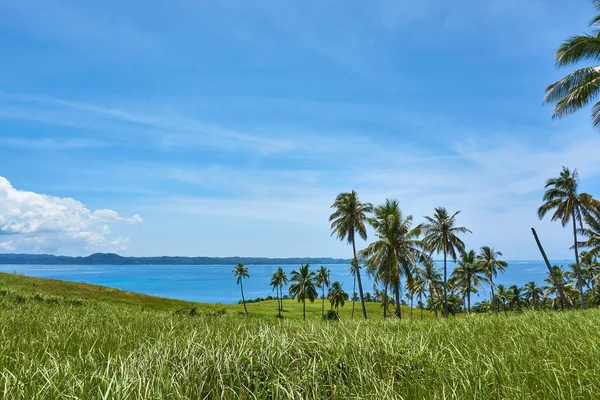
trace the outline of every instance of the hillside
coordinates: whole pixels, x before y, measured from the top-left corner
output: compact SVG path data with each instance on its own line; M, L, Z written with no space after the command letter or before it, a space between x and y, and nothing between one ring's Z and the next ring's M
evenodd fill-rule
M82 257L58 256L46 254L0 254L0 264L30 264L67 265L71 264L80 265L193 265L233 265L239 263L250 265L278 265L301 264L309 263L312 264L341 264L348 263L349 259L330 258L326 257L318 258L303 257L285 258L250 257L194 257L172 256L144 257L125 257L111 253L97 253Z

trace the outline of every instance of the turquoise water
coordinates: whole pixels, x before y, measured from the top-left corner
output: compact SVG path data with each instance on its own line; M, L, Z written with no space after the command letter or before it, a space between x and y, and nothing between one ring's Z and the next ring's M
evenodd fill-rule
M147 265L22 265L0 265L0 272L18 273L29 276L95 284L119 288L124 290L177 299L193 301L217 303L236 303L241 299L240 292L232 273L233 265L171 265L167 266ZM508 285L516 284L521 286L532 279L541 285L546 275L547 269L543 261L510 261L508 271L497 278L496 282ZM250 277L243 282L246 299L265 297L274 293L269 285L271 277L279 266L273 265L248 265ZM331 279L341 281L346 292L353 293L353 280L347 264L330 264ZM373 281L363 273L363 291L373 292ZM282 265L288 276L300 265ZM553 264L568 266L569 261L552 261ZM486 292L481 292L480 296L490 296L486 287ZM448 263L450 271L452 263ZM473 301L477 301L476 295Z

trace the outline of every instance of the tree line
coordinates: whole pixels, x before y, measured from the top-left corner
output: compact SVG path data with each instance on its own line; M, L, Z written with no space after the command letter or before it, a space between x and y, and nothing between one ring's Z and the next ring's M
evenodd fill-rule
M561 266L550 266L545 286L539 286L534 282L527 283L524 287L496 285L494 279L506 270L508 263L502 259L502 253L491 246L483 246L478 251L466 249L461 237L472 232L468 228L458 225L457 219L461 211L450 213L443 207L437 207L431 216L425 216L423 223L415 225L412 215L403 215L398 200L388 199L379 206L361 202L356 191L340 193L331 206L333 211L329 218L332 235L352 246L350 270L354 278L354 288L352 293L353 317L355 300L359 300L363 317L367 318L366 301L381 301L384 319L388 317L388 307L394 307L393 316L401 318L401 305L410 302L411 312L416 298L418 308L429 310L446 317L451 313L472 312L471 297L489 284L491 291L489 299L477 303L472 310L478 312L549 308L560 309L600 304L600 290L597 284L600 277L600 202L588 193L578 193L579 178L577 172L564 167L558 177L546 181L542 204L537 211L540 220L551 212L553 221L560 221L563 226L572 225L575 262L566 270ZM271 285L277 294L279 316L283 307L283 287L290 282L289 296L303 303L303 314L305 319L306 301L315 302L321 289L322 312L325 316L325 299L329 300L331 310L343 306L350 296L343 289L340 282L331 282L329 269L323 266L316 271L311 270L310 264L305 264L293 271L289 279L281 267L273 274ZM242 300L246 312L242 281L249 276L247 268L239 262L234 269L242 294ZM365 296L361 276L363 270L375 281L374 295ZM371 226L376 234L374 240L363 249L356 250L357 237L367 241L367 226ZM442 257L443 265L439 270L433 259L434 254ZM455 263L452 272L448 273L448 259ZM579 248L586 248L580 255Z

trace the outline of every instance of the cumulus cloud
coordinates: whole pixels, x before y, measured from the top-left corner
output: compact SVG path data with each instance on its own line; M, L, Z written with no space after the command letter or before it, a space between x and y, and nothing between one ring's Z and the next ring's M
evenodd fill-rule
M63 198L27 191L16 190L7 179L0 176L0 251L82 253L93 251L120 251L125 249L128 242L127 238L113 237L109 224L116 223L140 224L143 220L139 215L123 216L116 211L105 209L91 211L81 202L71 198Z

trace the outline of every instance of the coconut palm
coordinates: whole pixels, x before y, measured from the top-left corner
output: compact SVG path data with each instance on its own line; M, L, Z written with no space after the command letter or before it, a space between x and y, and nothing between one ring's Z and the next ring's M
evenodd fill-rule
M297 270L292 271L291 279L290 280L292 283L289 289L289 293L291 297L303 302L303 319L306 320L306 300L313 302L318 296L316 288L317 284L315 280L315 272L310 269L310 264L304 264Z
M557 288L553 281L552 277L549 275L543 280L551 285L545 287L546 291L544 294L544 299L552 297L552 307L557 309L559 303L562 310L566 307L572 306L574 299L578 296L578 291L574 286L568 272L561 265L560 267L555 265L552 268L558 284L561 288L565 296L565 300L568 304L564 304L557 292Z
M418 306L420 306L421 318L423 318L422 297L426 292L425 280L423 278L423 272L421 267L416 267L413 274L412 279L407 284L407 288L411 296L411 319L412 317L412 296L417 296L418 302Z
M600 89L600 64L577 69L563 78L547 87L545 95L545 101L554 104L553 118L560 118L571 114L597 100ZM590 23L592 34L577 35L569 37L558 49L555 54L556 65L560 67L573 66L583 61L595 61L600 60L600 0L591 0L598 13ZM592 122L595 127L600 126L600 102L596 102L592 108Z
M439 287L441 283L441 275L439 271L436 267L432 259L427 259L422 262L421 274L426 289L429 293L429 297L428 302L432 305L436 304L439 297ZM434 306L433 311L437 319L438 313L438 308Z
M367 261L367 270L369 275L384 283L384 292L387 293L387 288L391 285L394 290L396 307L396 316L401 318L400 295L401 277L407 277L410 281L413 270L416 266L418 261L424 257L422 250L423 244L419 237L421 233L421 226L412 227L413 219L411 215L403 217L397 200L387 199L385 204L375 208L374 215L370 222L376 232L377 239L360 253Z
M232 271L235 277L237 277L237 284L240 285L242 300L244 308L246 315L248 314L245 301L243 290L243 279L248 278L249 278L249 275L247 267L240 263L236 264L236 265Z
M460 212L459 210L450 216L444 207L435 208L433 217L427 216L425 218L427 222L424 226L425 234L424 242L430 254L437 253L442 253L444 262L444 277L443 281L444 301L444 316L448 317L448 300L447 261L448 255L456 262L457 258L457 254L464 250L464 244L458 235L472 232L468 228L456 226L456 217Z
M479 255L477 257L478 262L483 266L486 272L487 276L489 280L491 291L491 302L492 310L494 310L494 287L493 278L495 278L499 272L503 273L506 269L508 265L506 261L501 260L497 259L503 255L500 251L495 251L494 247L484 246L481 247Z
M281 311L283 311L283 285L288 283L288 279L285 273L281 267L279 267L272 277L271 281L271 285L273 288L273 290L277 289L278 301L278 316L281 317Z
M357 259L355 236L357 233L363 240L367 239L366 223L368 222L368 215L372 212L373 208L370 203L362 203L359 201L358 194L354 191L341 193L337 196L331 208L335 210L329 217L331 224L332 235L336 235L338 239L347 241L347 243L352 244L353 252L353 259ZM364 318L367 319L367 315L361 279L360 270L358 270L356 275L363 314Z
M552 217L552 221L560 221L563 227L572 221L573 231L573 238L577 279L577 288L580 293L580 303L582 308L585 307L578 249L577 230L577 224L583 231L583 221L586 215L590 215L590 210L599 203L592 196L586 193L578 193L579 178L576 169L571 172L568 168L564 167L558 178L552 178L547 181L545 188L547 189L543 197L545 203L540 206L538 210L538 215L541 220L549 211L554 211Z
M543 289L537 285L534 281L531 281L525 284L523 294L529 303L533 308L533 309L537 309L543 296Z
M342 284L338 281L332 282L331 288L328 295L329 300L331 305L336 308L336 312L339 316L338 310L340 305L343 307L348 299L349 295L342 288Z
M508 290L508 303L512 310L516 309L521 311L522 307L525 302L524 298L523 289L516 285L511 285Z
M500 284L501 285L497 285L497 292L495 301L500 302L502 306L504 312L506 315L506 305L508 298L509 295L508 290L504 285Z
M316 283L322 290L322 315L324 315L325 290L326 286L328 289L330 285L330 270L322 265L317 271L315 278L316 279Z
M471 307L471 294L477 288L483 289L482 283L489 282L488 278L486 276L488 272L483 264L478 262L477 261L475 250L470 250L469 252L461 251L460 255L460 259L452 274L451 278L452 284L456 287L462 288L467 300L467 312L470 313Z

